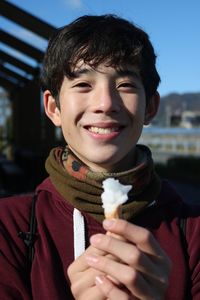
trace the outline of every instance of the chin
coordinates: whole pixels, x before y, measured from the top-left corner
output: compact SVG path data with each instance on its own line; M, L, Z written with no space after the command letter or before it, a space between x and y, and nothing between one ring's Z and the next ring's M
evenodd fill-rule
M103 159L98 159L90 158L88 165L92 170L96 171L105 172L109 172L115 169L116 166L119 162L119 160L114 159L113 156L110 156L105 159L105 155Z
M106 149L99 149L95 147L90 147L90 149L85 149L81 153L77 151L74 151L79 158L80 159L93 170L98 170L99 169L103 171L109 170L113 169L116 165L120 163L124 156L118 148L112 146L112 148Z
M101 152L99 151L97 149L95 154L95 149L92 155L88 156L88 159L92 162L99 164L108 164L112 162L115 163L116 159L118 162L118 153L114 151L115 152L110 153L104 152L99 153Z

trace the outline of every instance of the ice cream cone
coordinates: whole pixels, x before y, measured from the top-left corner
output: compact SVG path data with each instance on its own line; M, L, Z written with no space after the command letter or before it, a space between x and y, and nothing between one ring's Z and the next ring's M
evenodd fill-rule
M112 178L108 178L103 181L103 186L104 190L101 196L102 201L103 205L104 213L106 219L112 219L114 218L119 219L120 217L120 213L121 205L127 201L128 199L128 194L129 190L133 187L130 185L126 185L120 184L119 180Z
M109 213L107 213L109 212L105 213L105 219L113 219L114 218L119 219L120 217L120 207L118 206L115 210Z

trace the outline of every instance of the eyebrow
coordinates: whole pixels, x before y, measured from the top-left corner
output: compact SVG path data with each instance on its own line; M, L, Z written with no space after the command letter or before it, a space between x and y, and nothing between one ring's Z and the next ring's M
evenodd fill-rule
M116 73L118 76L125 77L127 76L132 77L139 79L140 77L138 73L135 71L133 70L123 69L119 70L116 70ZM74 71L73 73L73 77L76 78L81 77L79 76L95 72L95 69L89 68L82 68L84 69L79 69Z
M139 79L140 77L139 75L136 71L132 70L125 69L123 70L122 68L121 70L117 70L117 74L120 76L124 77L127 76L137 78Z
M80 77L82 75L94 72L94 70L86 68L82 69L79 69L74 71L73 73L73 77L76 78Z

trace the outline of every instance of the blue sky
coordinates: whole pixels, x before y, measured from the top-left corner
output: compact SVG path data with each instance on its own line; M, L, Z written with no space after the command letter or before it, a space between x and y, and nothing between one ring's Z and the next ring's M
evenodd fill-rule
M156 51L158 57L157 62L157 67L161 77L162 81L159 87L159 91L162 97L172 92L184 93L187 92L200 92L200 1L198 0L138 0L10 0L10 2L53 25L57 27L63 26L78 17L84 14L98 14L113 13L125 18L135 23L144 29L148 33ZM1 26L6 31L17 34L21 39L33 44L39 48L45 49L46 45L45 41L2 17L0 17ZM12 52L14 55L19 56L21 54ZM6 51L13 51L11 48Z

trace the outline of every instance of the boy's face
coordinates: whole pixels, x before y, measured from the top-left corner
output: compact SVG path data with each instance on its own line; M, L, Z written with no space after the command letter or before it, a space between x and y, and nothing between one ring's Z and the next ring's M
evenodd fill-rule
M134 152L135 146L140 136L144 123L148 123L158 109L152 113L152 105L146 106L146 100L144 88L138 72L136 68L132 66L126 66L119 71L111 67L104 65L100 65L95 70L87 65L83 64L76 69L76 78L72 79L64 78L59 95L60 109L56 108L55 102L48 90L44 94L44 102L46 112L56 126L61 126L65 140L73 152L87 165L93 170L98 171L121 171L134 165Z

